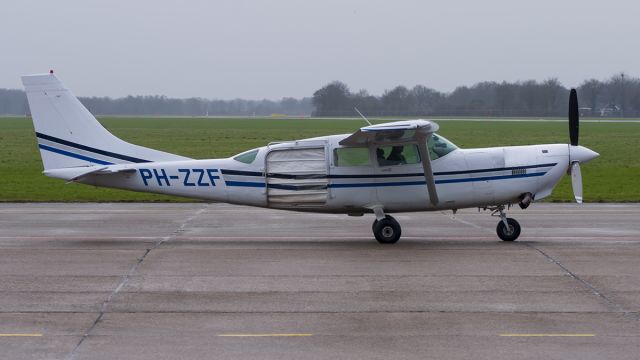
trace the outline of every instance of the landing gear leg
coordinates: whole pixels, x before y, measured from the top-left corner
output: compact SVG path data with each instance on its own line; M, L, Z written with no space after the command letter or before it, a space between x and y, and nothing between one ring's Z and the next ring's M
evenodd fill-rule
M505 212L504 213L505 207L504 205L499 205L501 206L496 207L492 215L495 216L499 216L501 220L497 225L496 230L498 237L504 241L514 241L519 237L521 230L520 224L516 220L512 218L507 218Z
M391 244L396 243L400 239L401 233L401 229L400 225L393 217L389 215L385 215L381 208L375 208L374 211L376 218L372 226L372 229L375 237L378 242L384 244Z

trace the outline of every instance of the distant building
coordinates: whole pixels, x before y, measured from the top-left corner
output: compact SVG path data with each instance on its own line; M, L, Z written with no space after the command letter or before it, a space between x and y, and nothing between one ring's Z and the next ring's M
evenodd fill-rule
M592 115L592 108L590 107L580 107L579 109L579 113L581 117L590 116Z
M610 104L600 109L600 116L603 117L617 117L621 116L621 109L618 105Z

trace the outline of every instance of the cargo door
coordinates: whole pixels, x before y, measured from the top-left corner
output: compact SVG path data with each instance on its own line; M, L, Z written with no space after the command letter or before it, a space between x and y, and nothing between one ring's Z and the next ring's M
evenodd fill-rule
M327 160L325 146L320 147L300 147L273 149L267 154L266 161L267 202L269 207L290 208L321 207L325 205L328 196Z

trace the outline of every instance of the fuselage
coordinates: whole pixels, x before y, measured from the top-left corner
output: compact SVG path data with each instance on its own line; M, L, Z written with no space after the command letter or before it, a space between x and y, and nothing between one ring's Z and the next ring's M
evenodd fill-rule
M394 164L384 163L376 153L382 151L373 146L350 152L359 152L359 159L346 161L340 159L343 147L337 143L349 135L334 135L296 141L273 144L249 151L231 158L126 164L129 171L113 174L92 175L78 181L92 185L166 194L229 203L303 211L357 214L370 212L373 207L380 206L389 212L427 211L491 206L498 204L516 203L528 192L536 200L547 197L569 167L569 145L555 144L467 149L455 148L442 156L434 155L431 161L439 200L436 205L430 204L423 169L419 162L409 160Z

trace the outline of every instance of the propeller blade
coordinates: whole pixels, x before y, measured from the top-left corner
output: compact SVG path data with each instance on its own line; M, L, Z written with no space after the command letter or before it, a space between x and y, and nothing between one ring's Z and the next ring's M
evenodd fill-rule
M570 169L572 185L574 196L577 203L581 204L583 201L583 193L582 180L580 166L579 162L573 162Z
M579 114L578 105L577 92L575 89L571 89L569 103L569 129L571 145L576 146L578 145L579 129Z

